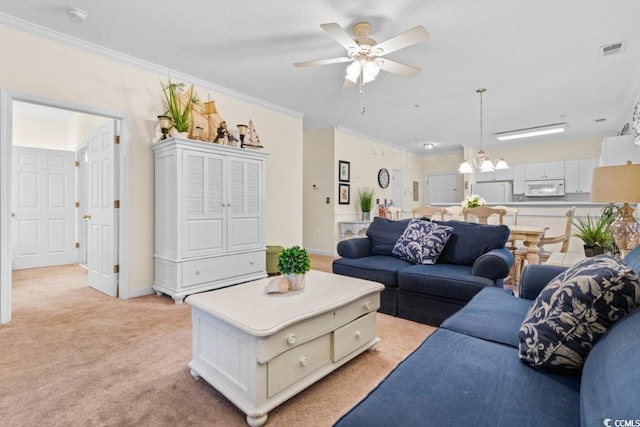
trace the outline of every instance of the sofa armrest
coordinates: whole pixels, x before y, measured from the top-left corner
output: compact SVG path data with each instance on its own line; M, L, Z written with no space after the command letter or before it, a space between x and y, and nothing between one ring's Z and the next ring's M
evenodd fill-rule
M472 267L472 275L484 277L493 280L501 279L507 277L514 262L513 254L507 248L497 248L489 251L477 258Z
M353 259L366 257L371 255L371 244L370 239L366 237L360 238L353 238L345 240L339 242L337 246L337 251L340 256L345 258L349 258Z
M519 297L534 300L540 292L549 282L552 279L560 273L566 270L569 267L563 266L550 265L542 264L528 264L525 267L521 275L519 283Z

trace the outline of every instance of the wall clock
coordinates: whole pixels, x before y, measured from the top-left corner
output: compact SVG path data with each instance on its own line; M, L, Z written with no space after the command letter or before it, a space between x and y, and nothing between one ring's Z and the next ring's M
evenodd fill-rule
M390 178L388 170L384 168L383 168L379 170L378 175L378 182L381 188L387 188L389 184Z

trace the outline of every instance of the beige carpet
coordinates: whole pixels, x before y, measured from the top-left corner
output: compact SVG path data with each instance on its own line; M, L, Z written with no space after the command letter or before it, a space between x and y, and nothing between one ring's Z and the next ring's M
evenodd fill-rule
M169 297L148 296L126 300L110 298L86 286L85 273L79 266L64 266L14 272L12 323L0 326L0 425L7 426L245 426L245 415L203 380L194 380L187 365L191 355L191 329L190 308L187 304L175 305ZM267 426L329 426L360 400L435 329L429 326L378 314L378 334L381 340L377 351L363 354L269 413Z

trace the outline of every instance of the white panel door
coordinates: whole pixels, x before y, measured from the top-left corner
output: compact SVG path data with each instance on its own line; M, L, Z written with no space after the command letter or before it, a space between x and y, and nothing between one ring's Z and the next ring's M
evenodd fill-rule
M449 203L456 204L460 202L458 194L458 174L441 174L439 175L428 175L426 181L426 204L429 205L435 203Z
M66 151L31 148L15 146L13 150L12 229L12 269L22 269L76 263L77 255L75 244L75 206L74 202L75 166L75 153Z
M394 206L402 209L403 207L404 196L403 191L403 175L402 170L397 169L393 169L392 174L392 198Z
M114 202L118 199L116 178L118 174L117 155L116 151L118 146L115 142L116 122L110 122L92 130L89 134L87 172L87 192L88 204L85 218L88 224L87 229L87 253L88 285L110 296L117 296L117 274L114 267L117 263L117 210L114 206Z

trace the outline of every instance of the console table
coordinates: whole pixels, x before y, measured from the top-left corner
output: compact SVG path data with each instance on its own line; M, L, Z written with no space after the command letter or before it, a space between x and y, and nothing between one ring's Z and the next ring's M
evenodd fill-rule
M340 227L341 239L344 240L346 236L346 231L351 231L354 235L354 236L358 235L360 231L365 230L368 228L372 221L344 221L339 223Z

